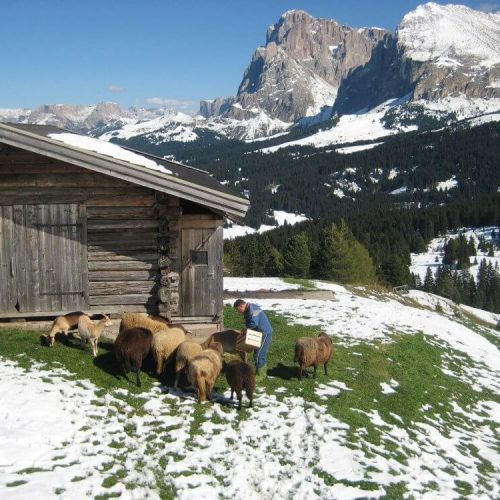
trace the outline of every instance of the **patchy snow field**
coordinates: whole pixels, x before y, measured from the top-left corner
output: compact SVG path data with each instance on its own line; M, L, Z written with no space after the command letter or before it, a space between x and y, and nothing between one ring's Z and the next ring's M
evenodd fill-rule
M389 494L411 498L498 498L500 494L500 442L498 432L500 421L500 360L498 331L463 322L452 308L439 314L429 301L426 309L415 301L390 294L315 282L317 288L333 291L334 300L265 299L257 301L267 310L285 316L290 324L316 326L334 337L333 366L340 352L348 353L351 361L358 360L358 368L345 367L346 382L319 374L317 382L306 379L302 387L312 386L312 400L293 379L268 378L268 389L258 387L254 408L239 413L221 404L229 395L228 390L197 410L192 394L175 391L156 383L149 392L139 393L141 412L124 402L125 388L107 392L86 381L74 381L64 369L47 371L42 364L27 372L0 354L0 497L12 499L86 498L102 495L139 499L168 497L175 490L177 498L328 499L379 498ZM360 394L356 384L368 364L367 352L382 357L386 349L422 335L424 347L442 352L436 369L442 379L418 372L413 383L426 385L423 393L440 389L443 379L470 391L470 400L462 399L462 392L447 394L447 403L419 403L414 411L420 418L408 418L408 409L397 403L410 388L398 373L401 361L396 357L383 358L388 372L384 382L377 383L370 401L353 399ZM226 279L225 288L230 290L289 289L293 287L276 279ZM348 416L367 421L362 427L348 423ZM344 414L334 409L350 398ZM383 408L396 402L389 413Z
M444 237L434 238L429 244L426 252L417 254L411 254L411 261L410 272L419 275L423 282L428 267L435 273L438 267L441 265L444 254L444 247L447 241L451 238L457 239L460 232L466 237L467 241L472 237L477 249L480 236L485 238L486 243L491 243L491 234L493 230L500 235L500 228L491 226L492 227L476 228L477 229L464 228L456 232L449 233ZM494 257L488 257L486 252L480 252L478 249L476 257L470 257L471 265L469 271L475 278L479 269L479 264L483 258L487 263L491 262L494 267L497 263L500 267L500 254L497 250ZM476 259L478 264L473 264Z

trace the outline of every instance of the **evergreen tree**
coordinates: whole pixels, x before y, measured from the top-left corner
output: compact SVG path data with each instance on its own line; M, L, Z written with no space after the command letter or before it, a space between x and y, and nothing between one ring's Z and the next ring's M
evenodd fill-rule
M433 292L434 290L434 277L432 271L430 267L427 267L426 273L424 279L423 286L423 290L427 292Z
M284 267L286 275L303 278L308 276L310 268L311 257L308 245L307 237L305 233L300 233L291 237L288 241L287 247L284 254Z
M368 252L354 237L345 222L342 219L338 226L334 224L327 227L323 230L318 257L320 261L318 266L321 278L342 283L360 283L367 284L376 282L376 276L375 267L371 258Z

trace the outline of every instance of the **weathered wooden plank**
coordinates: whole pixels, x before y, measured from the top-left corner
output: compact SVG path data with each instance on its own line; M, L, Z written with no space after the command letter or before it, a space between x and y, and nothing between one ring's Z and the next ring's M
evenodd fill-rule
M13 206L0 206L0 312L18 312L15 308L17 300L17 281L15 277L16 263L16 253L14 245L14 231Z
M85 309L89 307L89 300L88 257L87 230L87 220L86 207L83 205L79 205L78 212L78 220L80 227L79 239L81 251L81 280L83 292L83 300Z
M30 174L46 174L50 172L50 174L67 174L71 175L88 174L88 170L81 167L70 165L47 159L33 163L29 160L24 159L3 163L0 154L0 176L8 175L12 175L14 166L16 172L23 175Z
M130 240L125 240L120 242L103 242L96 244L88 244L88 249L89 253L100 252L115 252L118 254L128 251L134 251L146 253L151 253L156 251L156 240L152 241Z
M158 271L154 268L149 270L133 271L93 271L89 270L88 277L90 282L107 281L111 282L112 281L155 281L159 279Z
M158 263L155 261L150 262L144 261L114 261L110 262L106 261L88 261L88 267L89 271L137 271L158 270Z
M196 220L185 221L181 219L182 223L182 229L214 229L218 227L222 227L223 223L222 219L216 220L202 220L194 221Z
M144 294L115 295L108 295L90 296L90 303L91 307L98 305L124 305L141 304L143 305L148 303L153 304L152 299L149 294Z
M116 231L122 231L126 230L131 231L139 230L144 231L148 229L158 229L158 221L149 219L144 220L128 220L124 221L112 220L101 220L97 221L91 220L88 221L88 229L89 233Z
M108 197L112 198L121 197L147 197L151 199L151 203L154 203L153 191L148 189L131 185L124 187L113 187L113 185L105 186L101 185L97 187L84 189L78 186L61 188L57 187L50 188L37 186L15 187L3 187L3 182L0 188L0 196L26 196L33 204L34 196L53 195L70 196L68 195L81 196L83 191L90 199L95 198ZM38 198L35 202L39 203Z
M135 251L125 251L121 252L105 251L94 251L88 253L88 261L145 261L152 262L158 259L156 252L142 253Z
M135 195L114 194L110 192L106 194L90 192L85 190L69 188L64 192L51 192L38 190L38 192L26 193L24 189L22 194L12 190L6 191L2 189L0 181L0 204L5 205L31 204L35 198L37 203L42 204L48 204L71 203L83 202L88 206L96 207L101 206L132 207L152 207L154 202L151 196L145 195Z
M120 207L98 206L96 207L89 207L87 210L87 216L89 220L121 220L152 219L154 215L153 209L149 207Z
M1 180L3 188L17 187L21 188L38 187L63 188L72 188L76 187L85 188L103 187L103 184L107 183L117 187L127 187L131 184L122 180L90 173L65 175L57 174L47 172L43 174L6 174L2 175Z
M150 295L158 285L153 281L118 281L114 282L89 282L89 293L91 297L98 295L116 295L141 294Z
M155 243L158 235L157 232L135 230L133 231L124 231L116 233L94 233L88 232L88 244L93 246L102 245L106 245L109 249L113 245L125 242L135 242L139 241Z

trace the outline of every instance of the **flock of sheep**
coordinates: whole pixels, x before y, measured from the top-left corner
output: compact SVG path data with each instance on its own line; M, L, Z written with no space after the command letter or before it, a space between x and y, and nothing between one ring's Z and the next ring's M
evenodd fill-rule
M255 386L255 372L250 365L240 360L233 360L227 363L223 360L223 349L228 331L214 333L201 343L189 339L187 330L181 325L172 325L163 317L134 313L125 313L122 317L118 334L114 343L114 354L124 376L128 380L128 373L132 372L136 374L136 384L141 387L139 374L145 359L151 353L155 361L157 375L161 376L168 364L174 364L175 370L174 387L177 387L181 373L185 373L189 381L196 390L198 403L209 399L218 376L223 372L231 389L231 400L236 392L238 400L238 409L241 409L242 395L244 390L252 408ZM94 322L84 312L73 312L56 318L48 334L41 337L43 343L53 347L57 333L63 333L67 336L70 330L78 329L82 347L88 342L92 345L93 357L97 356L98 341L105 328L113 324L108 316ZM300 337L295 344L295 361L299 366L299 381L307 367L314 366L314 379L318 365L323 365L327 375L327 365L332 355L332 342L330 336L322 332L316 338Z

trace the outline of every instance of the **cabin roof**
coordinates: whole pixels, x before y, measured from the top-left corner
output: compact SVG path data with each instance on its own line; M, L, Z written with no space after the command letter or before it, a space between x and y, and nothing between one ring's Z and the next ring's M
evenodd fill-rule
M172 161L129 149L118 145L83 135L70 132L54 126L42 125L0 123L0 142L88 169L191 201L221 212L230 219L238 220L243 218L249 206L249 200L236 194L216 180L207 172Z

